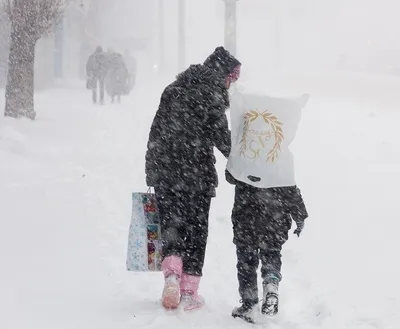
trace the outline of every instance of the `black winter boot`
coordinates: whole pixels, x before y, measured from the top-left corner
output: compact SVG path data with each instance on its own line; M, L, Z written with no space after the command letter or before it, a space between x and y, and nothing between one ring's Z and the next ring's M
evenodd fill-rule
M265 282L263 285L263 302L261 310L261 313L267 316L273 316L277 314L278 312L279 297L278 292L278 285L279 285L278 281L271 281L269 282Z
M235 318L240 318L247 322L254 324L255 322L255 318L257 313L259 313L258 302L258 300L245 300L240 302L243 304L239 307L237 307L233 310L232 315Z

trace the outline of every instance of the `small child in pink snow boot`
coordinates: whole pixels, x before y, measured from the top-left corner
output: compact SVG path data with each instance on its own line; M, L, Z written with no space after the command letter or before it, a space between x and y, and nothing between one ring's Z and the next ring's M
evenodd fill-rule
M178 76L176 80L165 89L161 97L159 108L153 121L150 133L146 155L146 181L148 186L154 187L159 212L162 237L162 268L165 279L164 289L162 295L162 305L167 309L176 309L181 303L185 311L196 310L205 304L198 292L205 256L208 233L208 221L211 199L215 196L218 180L215 164L214 148L216 147L225 157L229 156L231 143L226 111L229 107L229 90L231 83L239 79L241 63L222 47L218 47L202 64L192 65Z

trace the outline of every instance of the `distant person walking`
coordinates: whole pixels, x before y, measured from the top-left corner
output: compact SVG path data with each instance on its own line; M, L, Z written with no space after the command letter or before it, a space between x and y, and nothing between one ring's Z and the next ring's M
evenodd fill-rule
M92 90L92 99L94 104L98 103L97 102L97 89L99 84L100 92L100 104L104 104L104 98L105 78L108 69L107 66L106 56L103 51L101 46L98 46L93 54L89 58L87 62L86 68L87 80L87 88Z
M113 104L116 96L119 104L121 101L121 96L129 93L129 75L124 59L122 55L118 53L109 51L111 52L107 56L107 60L108 70L106 78L106 89L108 94L111 98Z
M124 60L128 71L129 77L129 92L131 92L134 86L136 78L137 71L137 67L136 60L130 53L129 50L125 50L124 56Z

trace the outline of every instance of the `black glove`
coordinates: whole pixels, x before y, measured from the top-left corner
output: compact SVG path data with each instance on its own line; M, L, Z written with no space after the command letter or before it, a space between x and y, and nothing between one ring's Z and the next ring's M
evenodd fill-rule
M230 173L228 170L225 170L225 177L227 182L233 185L236 185L237 181Z
M297 227L293 234L295 234L299 237L304 227L304 223L307 218L308 218L308 214L299 188L296 187L290 190L291 193L288 195L289 205L289 211L293 219L296 223Z
M297 227L294 232L295 235L296 233L298 237L299 237L304 227L304 221L300 221L302 222L296 222Z

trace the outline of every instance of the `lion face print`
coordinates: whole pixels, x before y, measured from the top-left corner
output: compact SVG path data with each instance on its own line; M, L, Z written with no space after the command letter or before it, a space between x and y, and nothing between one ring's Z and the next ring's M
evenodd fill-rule
M244 118L243 130L240 142L240 155L253 160L264 160L267 162L274 162L278 157L281 150L281 144L284 139L283 124L278 118L268 111L261 112L257 110L251 110L244 113Z

